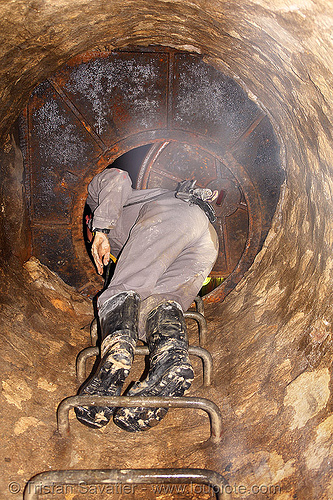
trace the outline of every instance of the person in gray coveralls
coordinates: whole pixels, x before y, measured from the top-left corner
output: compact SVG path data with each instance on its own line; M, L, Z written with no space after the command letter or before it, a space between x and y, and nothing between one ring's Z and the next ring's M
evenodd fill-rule
M93 213L92 226L94 237L92 245L92 254L99 274L103 274L103 267L109 263L110 252L118 258L113 275L108 287L99 295L97 305L101 336L100 361L96 370L80 389L79 393L106 396L120 395L124 382L130 371L138 338L147 342L149 350L149 371L145 380L138 382L126 393L130 396L182 396L190 386L193 379L193 372L188 353L188 343L183 312L187 310L197 295L214 264L218 254L218 239L214 228L204 210L214 195L210 190L194 189L194 181L185 181L185 194L180 188L179 193L160 188L141 190L132 189L131 181L127 172L114 168L108 168L95 176L89 185L87 202ZM74 409L77 417L83 424L96 428L106 425L112 416L115 423L120 427L131 432L148 429L155 425L165 416L167 408L132 408L90 407L80 406Z

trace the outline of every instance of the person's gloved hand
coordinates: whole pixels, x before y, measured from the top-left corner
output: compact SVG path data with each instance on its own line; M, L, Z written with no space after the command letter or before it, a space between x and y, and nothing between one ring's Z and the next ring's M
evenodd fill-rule
M110 246L109 241L106 234L102 232L97 231L95 234L91 249L93 258L96 265L97 270L98 274L103 275L103 265L107 265L109 261L110 257Z

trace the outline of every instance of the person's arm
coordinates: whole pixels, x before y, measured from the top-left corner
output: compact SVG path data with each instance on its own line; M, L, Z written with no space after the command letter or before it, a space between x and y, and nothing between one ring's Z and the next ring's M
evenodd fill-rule
M87 202L93 213L93 219L92 224L93 228L110 229L114 228L118 220L123 208L132 192L132 185L131 180L127 172L115 168L111 168L103 171L94 177L88 186L88 193Z
M91 249L98 273L103 274L103 266L108 264L110 256L110 246L107 234L110 230L114 228L122 211L123 207L128 199L132 191L131 182L128 173L117 169L106 169L94 177L88 187L88 195L87 202L93 212L92 227L94 234L95 234Z

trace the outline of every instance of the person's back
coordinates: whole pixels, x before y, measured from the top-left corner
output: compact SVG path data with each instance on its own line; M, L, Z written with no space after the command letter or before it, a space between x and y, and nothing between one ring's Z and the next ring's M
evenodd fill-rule
M182 396L194 377L188 354L188 345L183 311L188 309L214 265L218 250L218 241L216 233L203 210L197 205L176 197L174 192L158 189L133 191L128 173L115 169L108 169L94 177L88 188L89 193L87 201L93 212L92 228L95 235L92 245L92 252L98 272L102 274L104 265L108 264L110 249L118 258L113 276L107 288L98 298L98 313L101 329L101 361L94 375L81 388L80 394L109 395L119 395L123 384L132 364L136 340L140 338L147 341L150 353L150 369L145 381L137 383L128 391L128 395L139 395ZM76 412L77 418L84 424L97 428L107 424L113 413L115 423L126 430L133 431L147 429L159 422L166 413L166 409L156 408L132 408L122 409L91 407L77 407Z

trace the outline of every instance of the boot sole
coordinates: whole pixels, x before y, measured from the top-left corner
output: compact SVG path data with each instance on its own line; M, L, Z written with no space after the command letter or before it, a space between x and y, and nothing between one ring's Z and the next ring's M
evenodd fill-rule
M164 373L160 380L149 385L149 380L146 387L141 390L137 391L133 389L128 392L128 396L162 396L166 396L170 397L175 396L182 396L190 386L193 379L193 370L191 365L185 365L181 366L171 366L168 371ZM168 410L167 408L148 408L137 407L133 408L117 408L113 418L115 424L124 430L130 432L134 432L147 430L156 425L164 418Z
M83 395L112 396L119 396L121 392L121 386L111 385L115 381L110 381L111 375L111 368L107 368L108 361L107 358L104 362L102 361L96 372L82 388L78 394ZM93 406L89 407L79 406L74 408L77 419L83 424L89 427L97 429L101 428L108 424L115 410L115 407L99 407Z

